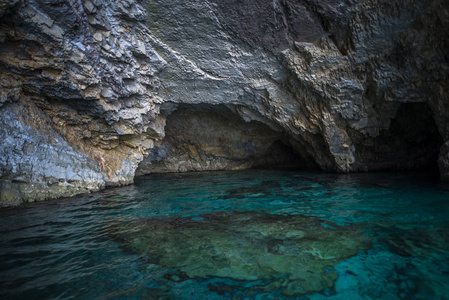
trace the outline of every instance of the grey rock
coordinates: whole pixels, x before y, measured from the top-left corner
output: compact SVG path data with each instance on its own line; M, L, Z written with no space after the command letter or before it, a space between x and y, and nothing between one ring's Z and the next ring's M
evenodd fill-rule
M0 111L0 139L2 143L0 150L0 167L2 171L0 175L0 206L18 205L23 201L40 200L91 192L101 190L105 185L105 180L98 164L86 155L70 146L64 138L50 126L51 120L30 102L20 101L13 103L8 103Z
M374 145L383 131L390 130L390 124L403 103L423 102L435 111L432 98L445 103L447 95L434 92L447 87L447 33L440 25L449 22L442 12L447 12L447 3L440 1L368 1L358 3L347 1L207 1L183 2L147 0L150 28L155 36L151 43L164 57L168 64L161 76L164 89L160 92L166 100L177 103L224 103L231 107L246 120L256 120L281 128L298 146L296 150L310 156L325 170L345 172L378 169L409 169L413 155L404 153L398 161L385 163L380 155L375 156L376 147L366 147L367 141ZM433 154L435 145L441 143L438 133L430 131L436 135L428 138L435 142L423 147ZM399 151L395 145L383 145L392 153ZM416 65L419 60L421 66L432 65L432 70L424 70ZM438 73L439 81L426 79L433 73ZM436 120L439 133L448 131ZM432 116L428 115L427 123L432 124ZM404 140L397 132L395 138Z
M206 126L228 134L229 147L256 123L265 126L266 136L247 140L254 144L265 142L256 157L267 157L271 145L280 136L305 166L317 166L326 171L351 172L355 171L424 169L438 164L442 179L449 179L449 101L448 97L449 51L449 2L442 0L299 0L221 0L183 1L165 0L127 1L79 0L0 0L0 110L3 142L0 146L2 157L0 166L1 204L8 205L25 201L97 190L105 186L131 184L140 162L139 174L158 171L179 171L250 167L255 165L250 146L244 154L230 152L219 159L202 151L215 138L213 130L198 130ZM192 160L192 150L184 150L189 136L202 154ZM77 182L69 192L51 188L63 182ZM27 150L25 141L46 145L38 150ZM43 132L57 140L56 144L42 137ZM33 183L45 186L43 197ZM37 120L29 122L29 110ZM215 121L204 116L216 114ZM224 119L240 125L229 126Z
M158 116L160 99L157 94L160 84L156 75L166 63L149 45L146 38L150 33L145 24L145 10L136 2L77 1L24 1L2 2L1 7L5 12L0 20L1 31L0 58L1 63L0 80L0 113L5 116L11 113L11 108L24 103L35 107L33 117L47 119L44 131L54 131L67 145L61 148L71 147L76 150L63 150L67 157L58 157L58 144L41 150L44 154L31 158L20 149L14 149L13 145L20 142L20 137L14 133L26 127L31 139L34 134L30 132L42 130L34 123L28 126L16 124L5 128L3 132L4 137L15 136L11 145L3 143L0 148L6 159L1 166L2 171L1 182L12 181L3 170L12 169L14 163L23 161L21 172L27 173L30 188L35 180L32 175L42 164L54 165L45 172L44 177L59 178L72 182L79 181L79 175L75 174L67 161L77 161L80 155L90 160L90 166L81 168L95 170L96 180L80 180L81 191L71 191L71 194L96 190L102 187L132 183L135 170L154 139L163 138L163 116ZM17 202L58 196L57 192L43 196L36 192L34 198L31 191L25 196L21 193L17 195ZM6 194L7 188L2 188L2 195ZM59 196L66 196L67 192L61 192ZM78 163L72 162L76 170ZM23 114L22 119L31 117ZM28 184L21 181L22 187ZM67 170L63 177L61 171Z
M271 166L308 169L317 168L310 157L301 157L301 153L294 153L287 136L281 132L275 131L266 125L258 121L246 122L228 108L221 105L183 105L178 106L176 110L167 117L165 138L155 143L148 157L143 160L136 171L136 175L143 175L153 173L222 170L236 170L257 167Z

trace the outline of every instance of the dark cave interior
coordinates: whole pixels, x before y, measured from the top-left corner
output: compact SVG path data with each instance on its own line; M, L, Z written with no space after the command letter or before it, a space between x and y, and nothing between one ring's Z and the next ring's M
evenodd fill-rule
M138 175L160 172L173 172L219 170L229 170L264 167L286 167L305 170L318 169L317 165L309 155L300 151L290 143L291 137L281 130L274 130L267 125L257 121L246 122L230 108L224 105L196 104L181 104L173 107L167 114L166 136L162 141L158 142L150 154L141 164L137 172ZM354 171L428 171L438 173L437 159L443 141L436 126L430 109L426 103L401 103L388 129L381 130L378 136L358 139L355 145L357 150Z
M157 144L150 154L140 165L137 174L141 175L156 172L198 171L215 170L230 170L263 167L285 167L299 169L317 169L315 163L296 151L290 143L287 135L281 131L274 130L265 124L257 121L246 122L229 108L224 105L210 105L206 104L194 105L181 104L175 110L170 112L167 118L165 138Z
M365 164L365 168L370 171L375 171L379 170L388 171L401 171L424 170L438 173L437 159L443 140L438 130L429 107L427 103L416 102L416 103L401 103L394 118L391 119L391 123L389 128L385 130L381 130L377 137L365 139L362 143L357 144L357 161L361 161ZM359 169L363 170L362 165Z

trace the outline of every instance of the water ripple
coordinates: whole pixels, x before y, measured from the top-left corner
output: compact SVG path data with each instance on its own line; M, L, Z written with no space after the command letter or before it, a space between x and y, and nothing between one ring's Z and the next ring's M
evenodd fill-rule
M283 215L300 215L322 219L324 225L359 226L373 239L373 248L339 264L335 268L338 278L333 288L317 293L302 295L300 299L380 299L445 298L449 293L449 236L449 186L429 180L426 176L391 174L328 174L304 172L255 170L257 171L177 174L158 175L136 179L136 185L78 197L27 204L18 208L0 210L0 297L7 299L137 299L228 299L234 297L257 299L282 298L281 288L273 292L264 291L262 287L269 283L260 281L236 281L229 278L187 278L177 270L158 265L155 257L133 253L109 234L116 224L135 221L142 218L159 219L181 217L196 220L198 216L219 211L252 211Z

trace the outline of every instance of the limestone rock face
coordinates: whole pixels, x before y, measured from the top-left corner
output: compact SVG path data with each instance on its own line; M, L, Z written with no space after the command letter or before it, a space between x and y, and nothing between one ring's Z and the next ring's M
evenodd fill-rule
M164 136L164 117L158 115L158 105L162 100L156 95L160 84L156 75L166 63L148 44L149 31L146 25L146 13L143 7L131 1L0 1L0 110L1 122L0 138L2 142L0 149L0 186L2 203L70 195L98 189L107 185L131 184L137 165L152 146L154 140Z
M448 63L446 58L448 35L440 25L447 23L448 1L365 1L359 2L338 0L330 1L268 1L264 0L224 1L169 1L148 0L149 26L160 42L155 48L164 56L168 64L161 76L164 88L161 92L166 100L178 103L224 103L246 120L257 120L280 128L292 139L297 151L311 156L322 169L334 171L353 171L383 169L408 169L417 148L435 154L441 146L441 136L447 141L447 124L444 120L447 109L440 107L447 104ZM429 106L434 113L421 120L432 128L422 144L416 136L416 144L406 153L395 143L378 145L378 137L390 130L392 121L400 110L409 110L407 103L426 103L422 106L426 112ZM390 132L391 139L410 146L400 132ZM376 155L376 148L384 148L381 152L394 154L386 163L384 154ZM442 167L447 159L447 151L442 149L440 163ZM414 121L411 116L398 121L412 126Z
M98 164L85 154L75 151L61 135L56 132L51 125L51 119L35 107L32 102L19 101L8 105L8 109L0 110L0 136L2 140L2 147L0 147L0 164L7 167L1 169L0 175L3 179L0 192L1 204L6 206L19 204L25 200L43 199L54 197L69 196L88 191L95 191L104 187L105 182Z
M105 186L131 183L140 162L139 175L159 171L204 170L256 166L255 160L275 164L285 161L286 152L269 150L275 141L280 140L300 161L302 166L319 166L322 170L347 172L376 170L426 168L438 163L442 179L449 179L449 101L448 97L449 43L449 2L444 0L238 0L203 0L199 1L145 0L0 0L0 204L5 205L96 190ZM247 154L232 146L240 139L247 141ZM220 146L215 132L227 132L224 142L230 144ZM247 133L265 131L264 137Z
M235 170L266 166L291 167L306 169L317 168L311 157L301 157L302 153L295 153L286 136L280 132L276 132L266 125L258 121L245 122L229 109L221 105L179 105L174 112L167 117L165 138L155 143L155 147L147 158L139 164L136 175L141 175L153 173L222 170Z

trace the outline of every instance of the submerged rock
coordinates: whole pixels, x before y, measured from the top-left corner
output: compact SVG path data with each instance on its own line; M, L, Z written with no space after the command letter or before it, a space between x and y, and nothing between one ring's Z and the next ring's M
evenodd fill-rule
M422 229L402 230L389 236L390 237L380 240L388 246L389 251L398 255L405 257L423 258L424 257L439 260L446 260L449 249L449 233L447 228L434 228L430 229Z
M207 278L213 276L231 278L237 280L250 281L263 280L265 285L258 287L266 290L281 289L284 295L293 295L319 291L332 286L338 275L331 268L341 261L356 255L359 250L366 250L370 248L371 239L355 228L335 225L325 221L300 215L292 216L276 215L258 212L218 212L190 218L143 219L114 225L110 234L122 243L125 248L134 253L145 254L157 258L155 262L164 266L177 268L189 277Z

